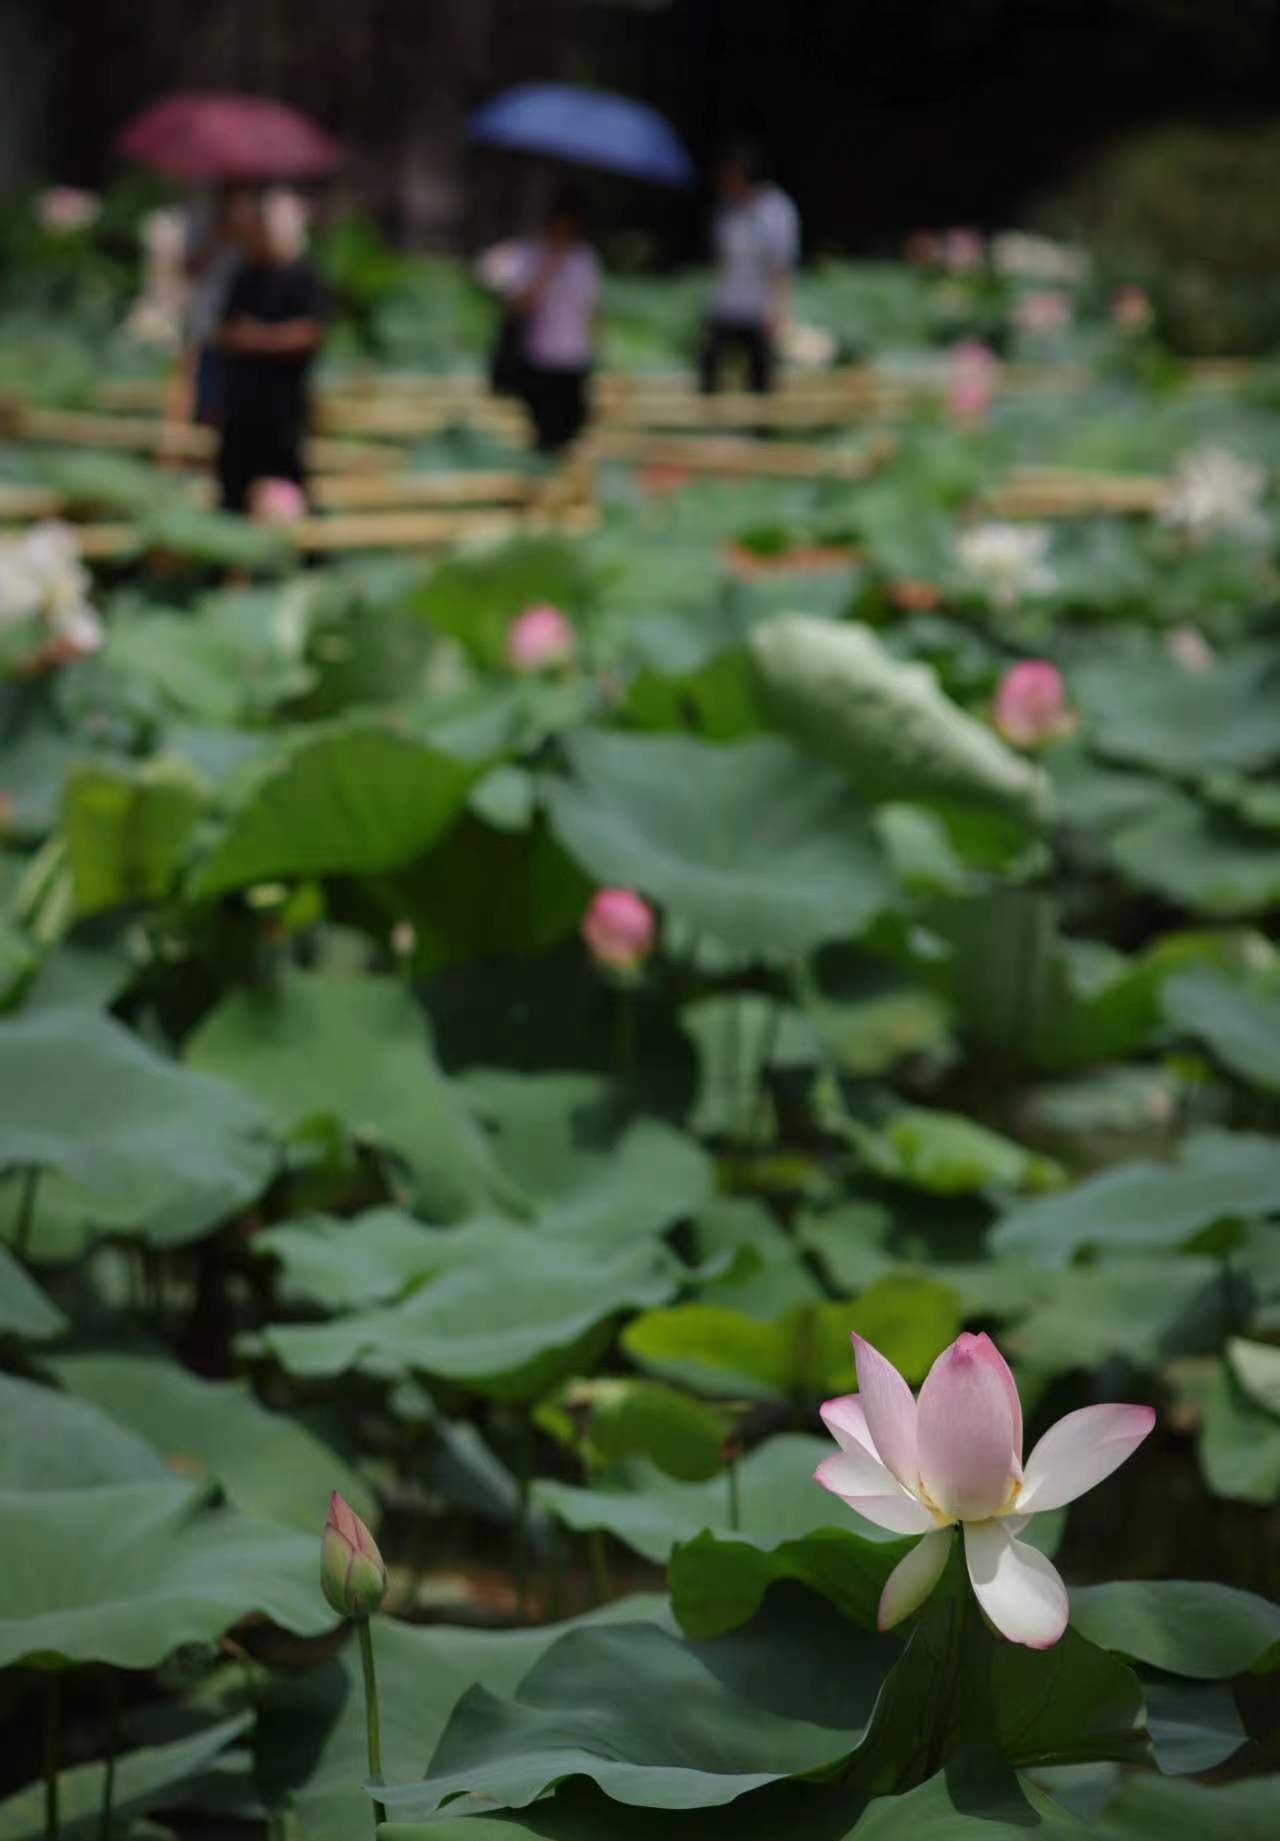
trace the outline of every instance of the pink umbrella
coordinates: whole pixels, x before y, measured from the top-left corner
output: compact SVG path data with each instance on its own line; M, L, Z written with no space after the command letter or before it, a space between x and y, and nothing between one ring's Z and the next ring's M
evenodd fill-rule
M191 180L305 179L328 172L340 161L339 145L307 118L290 107L272 100L233 93L188 92L171 95L147 107L122 130L116 142L120 153L171 176Z

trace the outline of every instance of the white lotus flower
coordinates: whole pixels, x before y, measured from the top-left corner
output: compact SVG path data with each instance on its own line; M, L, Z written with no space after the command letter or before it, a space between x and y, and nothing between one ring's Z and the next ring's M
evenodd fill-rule
M1179 461L1158 512L1161 523L1184 532L1193 545L1222 533L1256 534L1264 526L1259 508L1267 487L1267 471L1261 464L1245 460L1223 447L1205 447L1187 454Z
M1008 609L1025 597L1053 590L1057 580L1045 561L1051 537L1046 526L992 521L964 530L957 539L957 551L962 565L997 608Z
M95 651L102 644L102 623L87 597L91 579L80 562L75 534L69 526L51 521L35 525L19 537L0 540L0 628L16 628L31 622L43 628L50 662Z

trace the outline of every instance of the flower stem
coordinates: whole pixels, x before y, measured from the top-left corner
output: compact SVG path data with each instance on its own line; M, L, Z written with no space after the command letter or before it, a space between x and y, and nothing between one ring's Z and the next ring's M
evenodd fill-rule
M46 1841L58 1841L60 1830L59 1795L59 1762L61 1727L61 1677L57 1669L49 1673L46 1689L43 1758L45 1785L45 1829Z
M117 1679L113 1675L109 1678L106 1741L107 1750L99 1822L99 1841L110 1841L115 1783L116 1757L118 1742L118 1708L119 1694Z
M741 1527L741 1511L738 1466L738 1458L736 1453L729 1458L726 1468L728 1495L728 1522L730 1531L739 1532Z
M362 1659L367 1733L367 1751L370 1776L374 1779L381 1779L380 1732L377 1688L371 1630L371 1620L367 1618L358 1621L357 1626ZM387 1819L385 1807L380 1801L374 1800L375 1827Z
M35 1205L39 1174L39 1166L32 1164L24 1166L19 1175L20 1188L17 1220L14 1237L14 1248L17 1255L22 1258L28 1257L30 1235L34 1220Z

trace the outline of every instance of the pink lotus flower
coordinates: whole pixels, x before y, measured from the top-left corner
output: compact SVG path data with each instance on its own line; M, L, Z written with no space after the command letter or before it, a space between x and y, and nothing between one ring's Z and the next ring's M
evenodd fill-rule
M596 893L582 922L581 934L596 964L615 971L634 972L653 949L656 935L656 922L652 908L634 891L624 888L603 888Z
M981 340L967 339L957 343L949 350L946 395L947 410L953 419L960 422L976 422L984 417L994 397L999 361L989 347Z
M1110 304L1110 315L1114 324L1123 330L1140 332L1146 330L1152 323L1154 312L1151 301L1144 289L1135 285L1121 286L1113 295Z
M509 663L518 671L530 673L555 669L568 664L574 656L576 644L573 628L563 613L551 604L539 604L525 609L509 626L506 638L506 650Z
M1015 307L1013 317L1016 328L1024 334L1042 335L1059 331L1069 325L1073 316L1071 302L1065 294L1055 289L1031 290L1023 295Z
M265 478L254 482L251 497L252 516L259 522L276 525L289 525L307 516L307 503L301 487L292 480L280 478Z
M1060 737L1074 727L1074 719L1066 706L1063 680L1057 668L1046 660L1022 660L1010 667L1002 677L996 693L993 715L995 726L1007 740L1019 747L1032 747Z
M900 1373L861 1336L852 1336L860 1392L824 1403L821 1416L841 1450L819 1463L814 1478L866 1519L897 1534L924 1536L888 1577L880 1599L877 1626L888 1630L918 1607L937 1583L947 1563L955 1524L962 1526L968 1574L980 1606L996 1629L1012 1642L1043 1650L1065 1634L1069 1610L1066 1589L1056 1569L1039 1551L1017 1539L1031 1515L1063 1507L1106 1478L1133 1452L1151 1430L1156 1416L1150 1406L1101 1404L1070 1413L1047 1431L1022 1465L1022 1411L1013 1374L987 1335L965 1332L937 1357L915 1400Z
M69 235L86 228L96 220L101 211L101 199L91 191L65 186L51 186L42 191L36 199L36 215L42 229L53 235Z

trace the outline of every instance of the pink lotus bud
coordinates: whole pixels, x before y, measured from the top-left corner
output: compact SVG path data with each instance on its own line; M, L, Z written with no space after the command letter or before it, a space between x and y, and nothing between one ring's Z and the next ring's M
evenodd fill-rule
M301 487L292 480L280 478L266 478L254 482L251 497L251 511L254 519L262 523L277 525L291 525L307 515L307 503Z
M1075 725L1066 707L1063 681L1057 667L1045 660L1023 660L1010 667L1004 674L997 689L993 711L995 726L1007 740L1020 747L1033 747L1062 735Z
M69 235L86 228L96 220L101 210L101 201L93 192L73 187L52 186L39 193L36 202L36 215L42 229L53 235Z
M602 888L594 896L582 923L582 936L593 958L598 965L614 970L628 972L635 971L653 949L656 935L656 923L652 908L634 891L624 888Z
M1031 335L1042 335L1060 331L1070 324L1073 316L1071 303L1067 296L1059 290L1032 290L1023 295L1015 307L1013 318L1018 331Z
M946 401L948 412L957 422L978 422L984 417L994 397L999 361L989 347L980 340L971 339L957 342L949 351Z
M898 1370L866 1340L853 1333L858 1394L826 1401L820 1413L839 1450L819 1463L814 1479L868 1520L896 1535L922 1537L888 1577L879 1604L878 1627L891 1628L922 1604L942 1576L958 1525L971 1586L987 1618L1009 1641L1042 1650L1060 1640L1069 1622L1067 1591L1055 1568L1035 1547L1018 1539L1031 1515L1061 1508L1107 1478L1135 1451L1153 1428L1155 1413L1149 1406L1108 1402L1071 1412L1049 1429L1024 1459L1022 1410L1014 1376L988 1335L964 1332L937 1357L916 1399Z
M387 1582L385 1564L368 1529L337 1491L331 1494L328 1516L322 1536L321 1584L327 1601L340 1616L353 1620L366 1619L379 1608L385 1595Z
M1154 316L1152 304L1144 289L1135 285L1126 285L1118 289L1112 297L1110 304L1110 316L1116 326L1126 331L1142 332L1152 324Z
M531 673L555 669L568 664L574 656L576 644L573 628L563 613L551 604L539 604L525 609L509 626L506 638L507 661L518 671Z

